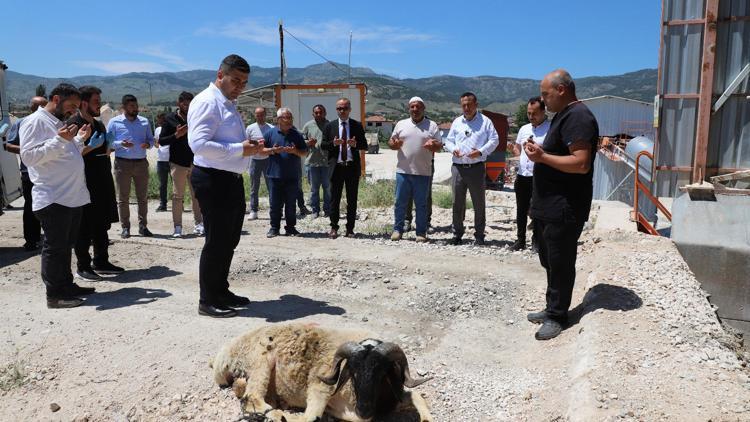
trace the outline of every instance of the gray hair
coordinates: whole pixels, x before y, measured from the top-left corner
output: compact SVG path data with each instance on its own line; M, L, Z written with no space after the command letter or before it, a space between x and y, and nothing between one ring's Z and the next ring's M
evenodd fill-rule
M548 75L550 83L555 87L561 85L563 85L568 90L573 93L575 93L575 84L570 74L566 70L562 69L557 69Z
M286 107L282 107L278 109L276 114L277 116L277 118L282 116L283 114L288 113L291 115L292 115L292 113L290 109Z

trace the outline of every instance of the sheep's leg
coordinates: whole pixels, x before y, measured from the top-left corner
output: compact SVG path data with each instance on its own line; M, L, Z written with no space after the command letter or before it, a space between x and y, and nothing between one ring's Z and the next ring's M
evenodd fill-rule
M248 373L248 378L251 382L245 386L242 398L244 411L250 413L265 413L274 408L265 401L265 400L275 363L271 361L259 368L255 368L252 372Z
M405 391L403 401L407 403L411 403L417 411L419 415L420 422L432 422L433 418L430 412L427 404L423 397L418 393L411 391Z
M329 396L329 393L311 390L308 394L308 397L306 401L306 408L304 414L292 414L292 413L280 410L273 410L265 416L273 421L300 422L314 422L323 417Z

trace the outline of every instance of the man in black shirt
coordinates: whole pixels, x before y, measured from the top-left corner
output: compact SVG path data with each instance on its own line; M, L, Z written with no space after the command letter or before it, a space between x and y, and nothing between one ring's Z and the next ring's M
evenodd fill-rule
M555 114L544 142L540 145L530 140L524 144L525 153L534 164L533 193L530 215L534 220L534 230L539 239L539 255L541 264L547 273L546 310L527 315L530 322L543 324L534 337L539 340L546 340L558 336L567 320L575 278L575 265L577 254L577 241L588 218L592 199L593 175L593 165L599 134L598 124L590 110L577 99L573 80L567 71L559 69L545 76L541 83L541 95L548 109Z
M187 114L194 95L189 92L183 92L178 96L177 111L167 114L163 123L159 139L159 144L170 146L170 168L173 184L173 193L172 212L174 227L173 237L182 237L182 229L183 200L186 186L190 189L194 222L194 234L200 236L204 234L203 218L198 201L194 194L192 185L190 181L194 155L188 143L187 130Z
M124 269L109 262L108 248L109 244L108 232L113 222L119 221L108 146L106 139L106 129L103 123L94 118L100 116L101 100L101 90L93 86L80 86L81 105L78 114L70 120L79 126L90 124L92 129L90 137L84 141L86 146L82 151L86 184L89 191L91 202L83 207L83 212L77 239L74 247L77 260L77 276L90 281L102 280L99 274L120 274ZM89 249L93 244L93 265Z

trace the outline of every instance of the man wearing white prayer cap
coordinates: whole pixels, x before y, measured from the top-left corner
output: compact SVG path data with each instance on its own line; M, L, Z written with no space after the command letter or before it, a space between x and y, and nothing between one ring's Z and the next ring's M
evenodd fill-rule
M390 148L397 151L396 190L394 212L394 230L390 240L397 241L402 238L407 204L412 197L415 205L416 235L416 242L427 242L427 201L428 193L431 188L432 162L434 152L441 150L442 146L438 125L425 117L425 103L421 98L415 96L410 99L408 103L410 118L399 121L395 126L391 137L388 143Z

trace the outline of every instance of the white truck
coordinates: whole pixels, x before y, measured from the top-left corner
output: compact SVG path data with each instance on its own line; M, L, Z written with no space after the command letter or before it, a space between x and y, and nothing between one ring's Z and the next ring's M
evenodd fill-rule
M7 137L11 124L8 99L6 92L6 85L5 81L7 66L0 59L0 142L3 146L0 150L0 215L7 204L22 196L22 189L17 155L7 152L3 145L8 141Z

